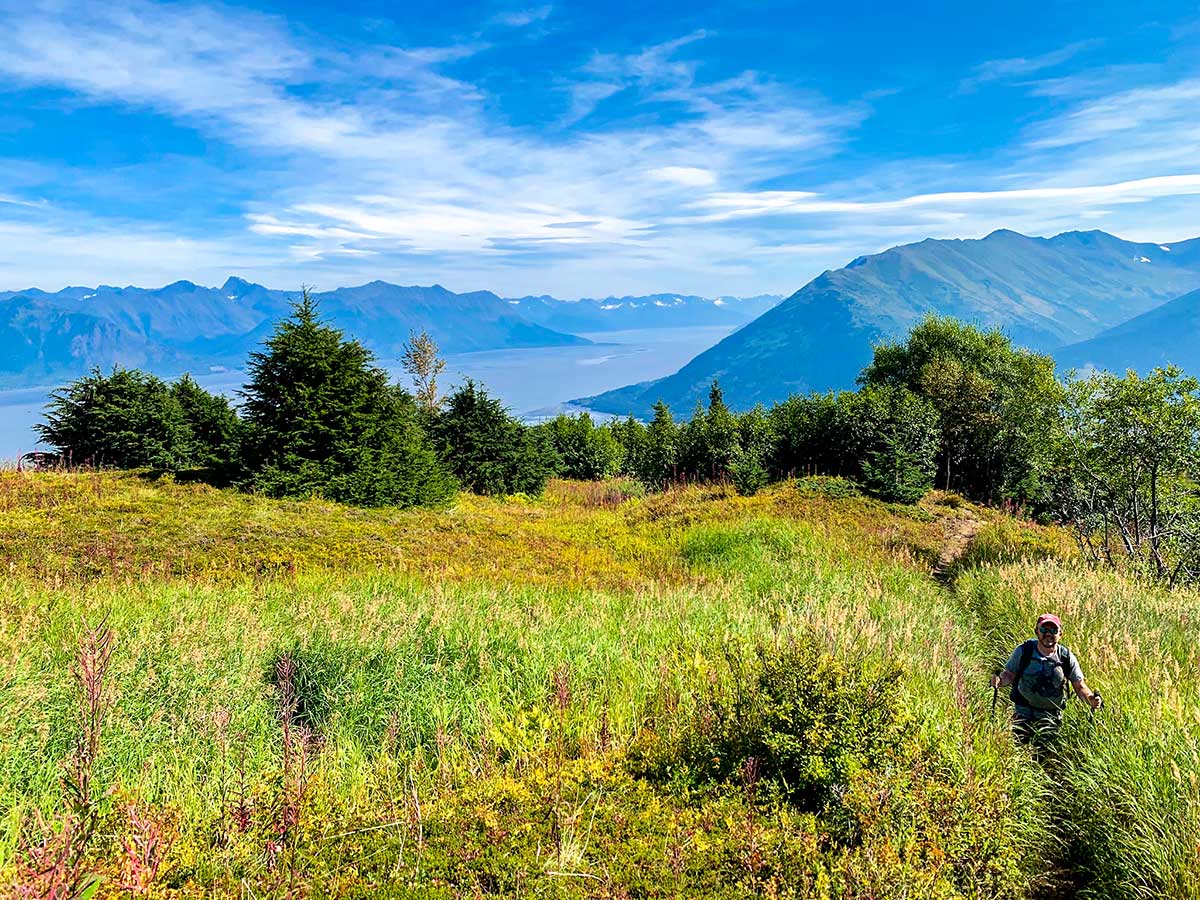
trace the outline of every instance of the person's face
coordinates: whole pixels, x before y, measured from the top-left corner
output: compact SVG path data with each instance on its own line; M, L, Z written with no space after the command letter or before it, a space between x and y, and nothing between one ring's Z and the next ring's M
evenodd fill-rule
M1037 629L1039 639L1042 644L1049 647L1053 647L1057 645L1060 634L1059 627L1052 623L1049 622L1041 624Z

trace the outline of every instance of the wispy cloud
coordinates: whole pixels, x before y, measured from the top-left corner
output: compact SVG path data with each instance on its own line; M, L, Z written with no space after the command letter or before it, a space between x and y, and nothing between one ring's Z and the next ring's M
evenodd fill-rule
M1194 155L1199 148L1195 142L1200 135L1200 77L1163 85L1142 87L1116 92L1084 103L1067 114L1035 128L1032 146L1039 148L1056 148L1109 139L1117 135L1139 132L1158 140L1164 137L1160 130L1165 126L1172 129L1179 128L1184 132L1179 136L1192 138L1188 152Z
M813 192L783 191L763 191L743 193L717 193L693 203L693 207L715 210L704 217L711 221L774 215L823 214L865 214L870 215L922 208L936 210L986 206L996 209L1003 206L1022 207L1034 201L1069 201L1081 208L1107 204L1138 203L1165 196L1200 195L1200 174L1155 177L1120 183L1079 186L1051 186L1005 190L944 192L914 195L891 200L859 201L826 199Z
M1097 39L1074 42L1063 47L1043 54L1031 57L1015 57L987 61L975 67L972 75L960 82L960 91L966 93L974 91L986 83L1023 78L1045 70L1060 66L1081 54L1100 46L1103 42Z
M548 4L536 7L514 10L501 13L493 17L492 22L506 27L519 28L527 26L537 22L543 21L550 17L553 11L553 6Z
M714 184L717 179L713 172L704 168L680 166L668 166L651 170L648 174L654 178L688 187L708 187Z
M443 46L348 46L307 36L277 17L212 5L121 0L103 5L0 1L0 79L8 88L49 87L71 93L73 103L120 106L192 129L250 170L271 173L239 196L237 214L211 226L136 222L44 203L35 221L26 206L38 198L0 171L0 230L11 263L0 279L14 285L37 268L79 281L108 267L150 280L152 272L174 269L174 277L238 268L273 280L342 283L365 275L519 291L640 292L655 288L731 293L794 287L817 269L896 243L931 236L966 236L1006 226L1039 233L1089 222L1149 228L1162 212L1163 240L1196 219L1185 207L1200 193L1194 115L1200 90L1194 77L1128 85L1055 70L1098 45L1083 41L1043 55L983 62L970 77L977 84L1052 75L1059 79L1051 97L1047 79L1024 84L1047 103L1010 148L974 160L854 158L855 172L839 157L872 109L866 102L835 102L756 70L717 69L705 63L714 35L701 28L625 52L581 51L572 64L545 74L554 108L538 111L546 128L504 115L505 105L479 64L506 34L501 28ZM507 10L491 24L517 28L548 20L552 7ZM136 192L136 170L104 172L110 197L124 178Z

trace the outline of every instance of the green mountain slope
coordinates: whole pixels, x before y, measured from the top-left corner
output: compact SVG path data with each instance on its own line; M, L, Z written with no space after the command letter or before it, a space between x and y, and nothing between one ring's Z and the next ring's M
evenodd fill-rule
M843 269L823 273L787 300L700 355L675 374L656 381L629 386L578 401L594 409L619 414L643 415L656 400L663 399L675 410L687 411L706 395L712 378L719 378L728 401L737 409L781 399L791 392L848 388L871 356L871 346L880 339L900 336L926 313L948 314L973 323L1002 326L1018 344L1045 350L1086 339L1200 286L1200 239L1171 245L1132 243L1101 232L1070 232L1048 239L1027 237L1011 231L998 231L980 240L928 240L855 260Z

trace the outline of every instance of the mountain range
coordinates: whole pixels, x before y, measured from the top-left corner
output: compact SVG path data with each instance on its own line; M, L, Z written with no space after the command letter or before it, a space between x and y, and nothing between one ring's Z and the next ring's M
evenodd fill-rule
M412 331L428 330L446 355L483 350L586 345L622 330L708 325L738 328L673 374L573 401L598 411L644 416L659 398L684 415L707 396L712 379L719 379L729 405L739 409L780 400L792 393L850 388L878 341L899 338L927 313L950 315L982 326L999 326L1019 345L1054 355L1062 368L1145 369L1170 362L1200 373L1200 239L1163 244L1130 242L1099 231L1071 232L1040 239L1002 229L978 240L928 240L856 259L842 269L826 271L782 302L775 296L705 298L672 294L565 301L546 296L503 298L489 291L456 294L440 286L406 287L380 281L313 294L323 318L369 346L386 365L397 362ZM93 366L131 365L163 375L241 367L287 314L298 292L275 290L232 276L218 289L181 281L160 288L70 287L52 294L36 289L0 293L0 386L45 385L77 377Z
M181 281L156 289L132 287L69 287L52 294L36 288L0 293L0 386L50 384L77 377L96 365L105 370L115 364L141 368L163 375L241 367L286 315L299 292L270 289L232 276L219 289ZM754 318L781 297L757 297L746 300L669 295L565 301L543 296L507 300L487 291L456 294L437 284L427 288L377 282L312 294L322 317L371 348L382 362L397 361L412 331L428 331L445 354L485 350L582 345L594 342L575 333L702 324L741 324Z
M574 401L598 411L644 415L659 398L684 415L707 395L713 378L719 380L729 405L739 409L780 400L792 393L848 388L871 358L874 343L900 337L927 313L950 315L982 326L999 326L1019 345L1088 362L1109 369L1135 338L1147 349L1168 340L1181 346L1200 337L1196 313L1200 300L1193 293L1200 285L1200 238L1167 245L1129 242L1100 231L1064 233L1051 238L1033 238L1002 229L978 240L927 240L859 258L840 270L826 271L777 306L702 353L672 375ZM1139 359L1153 358L1148 349Z

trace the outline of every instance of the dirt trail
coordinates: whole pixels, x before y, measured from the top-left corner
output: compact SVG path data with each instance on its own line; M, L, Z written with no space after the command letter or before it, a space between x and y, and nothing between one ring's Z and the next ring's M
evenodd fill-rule
M948 519L945 523L944 536L938 560L933 569L934 578L942 580L947 576L952 566L963 554L985 523L972 515L967 514Z

